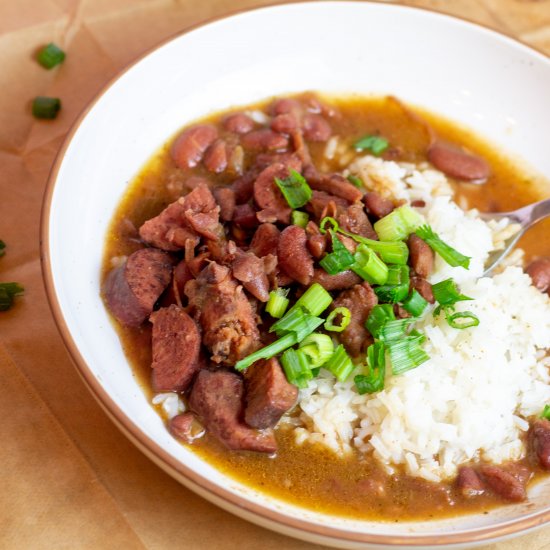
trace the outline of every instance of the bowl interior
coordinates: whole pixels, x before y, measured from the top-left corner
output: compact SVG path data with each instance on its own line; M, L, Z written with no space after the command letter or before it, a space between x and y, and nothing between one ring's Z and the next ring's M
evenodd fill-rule
M496 33L446 16L393 5L346 2L325 2L281 6L257 10L215 22L169 41L129 69L104 92L78 124L54 170L46 205L43 238L50 295L59 324L82 373L100 400L165 468L201 485L207 497L216 495L228 506L239 501L241 508L250 510L257 521L282 523L310 531L351 539L385 543L404 542L401 536L411 536L409 543L463 542L491 536L487 528L498 525L504 528L492 534L503 535L539 522L550 501L548 482L532 488L530 501L484 514L436 522L388 524L335 518L299 509L264 496L221 474L171 438L133 377L116 334L99 297L99 271L107 227L116 206L131 179L155 150L181 126L210 112L293 91L314 90L331 93L391 94L465 124L543 173L550 173L550 158L545 147L550 118L547 101L550 84L550 64L544 56ZM459 533L474 529L480 532L455 538ZM531 518L530 522L517 524L519 518Z

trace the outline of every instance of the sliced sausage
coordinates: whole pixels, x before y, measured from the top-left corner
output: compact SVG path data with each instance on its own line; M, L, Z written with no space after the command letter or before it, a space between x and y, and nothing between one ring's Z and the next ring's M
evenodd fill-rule
M485 490L485 486L481 479L473 468L466 466L459 467L456 483L461 494L466 497L471 497L483 494Z
M199 355L201 340L199 330L194 320L181 308L176 305L172 305L166 308L162 308L150 315L150 320L153 325L152 336L152 385L155 392L162 391L175 391L180 392L185 391L190 384L194 375L199 369Z
M427 243L415 234L413 232L410 236L407 242L410 254L409 257L409 263L416 273L421 277L425 279L433 272L434 264L434 252Z
M348 289L360 283L363 280L351 270L347 270L334 275L329 275L323 268L315 268L312 283L318 283L328 291Z
M201 161L205 152L218 136L218 131L214 126L205 124L194 126L183 131L174 141L171 148L171 155L175 163L181 169L192 168L198 165Z
M222 370L215 371L201 370L198 375L192 389L189 401L190 407L199 417L208 431L229 449L234 450L246 450L273 454L277 449L276 441L272 430L258 431L249 427L240 420L243 408L243 381L237 374Z
M178 303L182 304L182 298L186 298L185 297L184 291L186 283L190 280L194 278L193 273L185 260L181 260L175 267L173 272L172 283L172 287L174 295L177 299Z
M169 422L169 432L175 437L187 443L191 443L196 439L202 436L205 432L204 428L200 424L193 413L189 411L187 411L172 418Z
M395 209L395 205L391 200L386 198L375 192L367 192L364 197L364 202L368 213L374 217L379 219L384 217L391 213Z
M264 223L258 227L254 235L250 244L250 250L259 257L263 257L270 254L275 255L277 254L277 249L280 236L280 232L278 228L271 223Z
M482 158L474 155L452 144L437 139L428 149L428 160L438 169L449 176L460 180L469 181L484 181L490 176L490 168L487 162Z
M493 492L507 500L514 502L520 502L526 499L526 489L524 483L502 468L497 466L489 465L483 465L479 468L483 478L486 482Z
M246 149L254 151L282 151L288 148L289 142L288 136L275 132L270 129L264 128L265 129L254 130L244 135L241 140L242 146Z
M293 407L298 395L298 388L288 382L279 362L275 357L267 360L262 360L255 363L246 371L245 376L246 397L245 422L251 427L263 429L275 426L283 414Z
M531 277L534 286L542 292L546 292L550 294L550 258L541 258L531 262L526 269L527 274Z
M337 219L342 228L352 233L374 240L378 240L378 235L374 230L366 214L362 203L354 203L347 209L338 215Z
M123 265L117 267L111 271L105 280L103 287L103 294L110 312L124 325L137 327L150 315L156 302L169 284L172 277L173 260L166 252L151 248L145 248L132 253Z
M223 140L219 139L209 146L204 155L203 162L204 166L211 172L218 174L223 172L226 170L228 163L227 143Z
M314 264L313 259L307 247L307 237L304 229L295 225L290 225L281 232L277 252L279 265L283 272L305 286L309 285L314 273Z
M550 422L546 419L538 419L533 425L530 433L534 452L535 452L541 466L550 471Z
M419 294L427 301L431 304L435 303L435 299L433 293L432 286L427 280L420 277L411 277L411 288L416 289Z
M284 179L289 176L289 168L281 163L275 163L263 170L259 175L254 183L254 198L256 203L259 208L272 214L276 218L272 221L279 221L286 224L290 222L291 209L275 182L275 178Z
M243 113L235 113L226 117L223 122L224 129L230 132L237 134L245 134L253 130L255 124L252 118L247 115Z
M258 257L252 252L243 252L239 250L232 264L233 275L238 281L242 282L244 287L256 298L262 302L267 302L269 298L269 283L263 260Z

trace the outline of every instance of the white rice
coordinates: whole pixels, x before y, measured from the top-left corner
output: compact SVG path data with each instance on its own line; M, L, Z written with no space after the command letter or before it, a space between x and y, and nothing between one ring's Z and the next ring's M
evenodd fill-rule
M462 292L475 300L458 303L457 311L470 310L480 319L479 326L463 330L451 329L443 315L434 318L430 310L416 326L428 336L424 347L431 359L416 369L394 377L389 372L384 390L374 395L358 395L351 380L340 384L325 370L300 393L299 415L291 420L295 425L296 441L320 443L340 454L348 452L354 447L365 453L372 453L389 471L401 464L409 474L436 481L455 476L459 464L474 459L483 459L495 462L521 458L526 452L521 436L528 428L527 417L537 414L550 399L550 360L545 350L550 347L550 298L532 287L530 278L518 267L509 265L492 278L482 277L484 263L491 250L502 247L504 240L518 230L505 221L485 223L475 210L464 212L451 200L452 189L444 175L427 165L416 166L400 164L369 156L356 159L349 168L350 172L360 175L370 188L399 199L424 201L426 206L420 209L427 221L444 240L471 258L470 269L452 268L437 257L431 283L451 277L459 283ZM517 254L511 264L520 263L523 256Z

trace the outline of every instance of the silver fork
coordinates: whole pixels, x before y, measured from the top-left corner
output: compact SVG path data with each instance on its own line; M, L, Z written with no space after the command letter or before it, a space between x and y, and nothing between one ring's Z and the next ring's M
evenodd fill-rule
M510 212L494 213L481 213L482 220L488 221L492 219L497 220L505 217L510 219L511 223L517 223L522 227L518 232L505 241L505 245L503 249L491 252L485 264L485 270L484 275L489 275L497 266L510 252L522 235L532 226L543 219L550 216L550 199L546 199Z

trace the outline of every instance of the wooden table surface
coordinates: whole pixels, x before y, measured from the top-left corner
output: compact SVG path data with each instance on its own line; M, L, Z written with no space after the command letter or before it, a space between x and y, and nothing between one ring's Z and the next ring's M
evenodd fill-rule
M0 313L0 459L3 468L0 498L0 549L163 549L167 548L243 550L272 549L306 550L316 546L275 534L230 515L182 487L139 452L113 425L82 384L63 346L51 316L41 281L38 234L41 201L50 165L72 121L104 84L132 59L166 37L209 18L243 8L273 3L255 0L0 0L0 39L2 54L0 124L0 236L8 245L7 253L0 261L0 281L20 281L26 288L25 295L10 312ZM549 54L550 50L550 0L417 0L405 3L435 9L471 19L517 37ZM29 114L29 99L37 95L57 95L63 98L63 111L53 123L35 122ZM61 45L69 54L61 70L44 71L31 58L37 47L52 40ZM550 528L488 548L501 550L550 548Z

